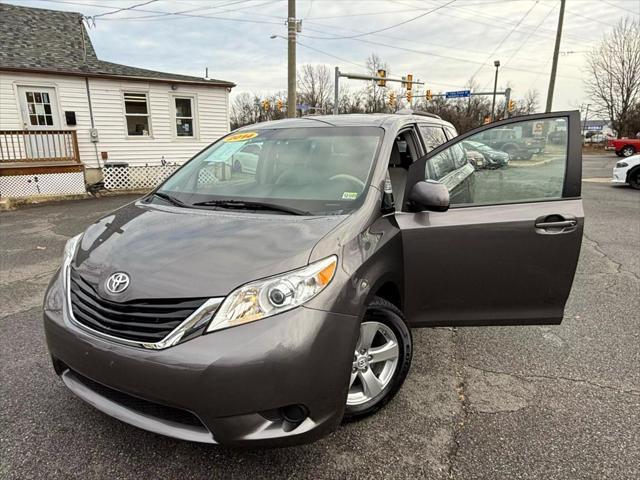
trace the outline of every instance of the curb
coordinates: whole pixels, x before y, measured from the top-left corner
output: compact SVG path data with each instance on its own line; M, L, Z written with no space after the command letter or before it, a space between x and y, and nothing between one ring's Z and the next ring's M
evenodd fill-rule
M68 195L56 195L4 198L0 199L0 211L14 210L21 206L34 205L43 205L65 201L96 199L104 197L110 197L136 194L143 195L149 192L149 189L138 189L136 190L126 190L110 191L96 195L92 195L87 193Z

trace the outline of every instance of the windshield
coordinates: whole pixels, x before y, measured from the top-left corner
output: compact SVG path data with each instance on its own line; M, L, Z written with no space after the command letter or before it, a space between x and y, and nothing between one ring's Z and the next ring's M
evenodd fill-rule
M196 156L169 178L157 191L161 194L168 195L186 206L198 205L202 207L223 208L233 206L262 203L274 206L281 206L315 215L346 213L358 207L362 202L368 186L369 177L384 130L376 127L309 127L305 128L247 130L230 134Z

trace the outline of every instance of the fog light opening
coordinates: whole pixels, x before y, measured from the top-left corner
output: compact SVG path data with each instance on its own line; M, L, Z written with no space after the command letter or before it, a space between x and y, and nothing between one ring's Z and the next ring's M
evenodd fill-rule
M303 405L295 404L279 408L279 413L283 421L282 424L282 429L286 432L292 431L296 428L307 418L309 413L307 408Z

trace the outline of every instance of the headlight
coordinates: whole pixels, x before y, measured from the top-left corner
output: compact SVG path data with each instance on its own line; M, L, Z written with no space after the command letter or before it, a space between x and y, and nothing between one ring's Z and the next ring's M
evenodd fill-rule
M66 244L64 249L63 260L63 268L66 268L70 264L77 249L77 247L81 239L83 234L78 234L68 240Z
M628 163L621 161L623 162L620 162L616 163L616 168L624 168L628 167Z
M300 306L321 292L331 281L334 275L337 264L337 256L331 256L300 269L283 274L247 284L237 289L227 296L208 326L207 332L218 330L251 322L277 314Z

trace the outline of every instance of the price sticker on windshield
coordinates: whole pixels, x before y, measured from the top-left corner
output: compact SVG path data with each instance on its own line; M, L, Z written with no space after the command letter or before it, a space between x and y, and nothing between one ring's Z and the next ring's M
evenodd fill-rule
M248 140L254 138L258 136L258 132L241 132L243 133L239 133L231 135L223 139L224 142L239 142Z
M344 192L342 196L342 199L345 200L352 200L357 199L358 195L358 193L356 192Z

